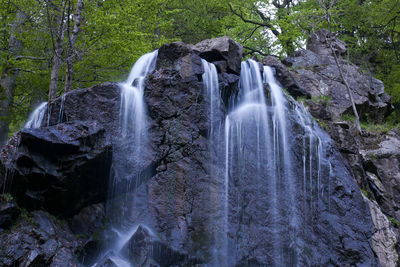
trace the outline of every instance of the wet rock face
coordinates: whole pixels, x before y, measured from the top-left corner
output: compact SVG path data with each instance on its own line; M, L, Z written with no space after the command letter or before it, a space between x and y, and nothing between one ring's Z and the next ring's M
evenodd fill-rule
M0 232L5 229L9 228L18 216L19 216L20 212L16 204L15 204L11 195L0 195Z
M208 172L210 159L208 150L209 116L209 101L205 96L205 88L203 88L201 58L188 46L183 48L188 53L181 57L168 58L173 64L163 65L164 59L167 55L176 54L169 51L169 47L164 46L159 49L160 65L158 62L155 72L149 76L147 85L144 93L152 123L150 129L151 143L158 163L155 174L148 182L147 186L148 210L154 223L151 228L162 235L165 241L174 248L188 252L192 255L198 255L202 259L209 259L211 248L214 244L213 235L214 230L209 228L212 217L217 211L212 202L217 186ZM193 71L191 76L187 76L182 70L184 66L190 70L199 69L199 73ZM223 116L224 110L218 110L221 117ZM183 66L178 68L174 66Z
M275 75L276 79L280 82L283 88L287 89L287 90L291 95L296 97L300 96L304 96L309 98L312 95L305 89L304 89L298 84L293 76L284 64L281 63L276 57L272 56L268 56L263 59L262 59L261 63L264 65L273 67L275 70Z
M116 84L108 83L85 89L75 90L65 96L64 107L61 111L62 99L60 98L50 105L50 117L45 117L42 125L47 123L51 126L31 129L24 129L12 138L0 155L0 169L4 170L4 174L0 179L4 190L12 193L20 206L29 210L44 209L57 216L67 217L76 213L82 208L93 203L105 201L107 192L110 168L112 160L112 140L115 135L118 123L120 90Z
M124 248L126 258L139 265L150 266L209 266L222 229L216 222L221 222L221 193L224 186L210 170L217 167L217 162L210 162L209 134L210 130L209 101L204 95L201 58L214 62L218 70L222 101L226 103L230 95L237 93L242 48L230 39L224 37L214 40L206 40L192 47L179 42L163 46L159 49L156 69L147 77L144 95L148 111L150 150L145 156L148 162L145 168L146 175L136 186L132 219L147 225L137 229ZM33 210L44 209L59 217L67 217L70 230L45 212L34 210L30 221L18 220L13 231L0 233L0 254L0 265L11 266L30 261L41 266L53 265L66 266L76 263L72 256L81 248L85 250L84 257L99 248L93 236L103 227L105 212L103 202L106 195L113 149L117 149L120 90L115 84L106 84L87 89L73 91L66 96L62 116L60 116L61 98L51 105L48 127L20 131L1 154L0 185L6 183L6 189L16 197L20 206ZM379 266L367 240L373 236L373 227L368 208L350 175L346 163L335 149L328 136L324 135L324 142L329 143L328 153L332 164L332 176L322 177L327 182L322 189L314 185L313 191L324 191L317 208L299 207L299 217L308 220L298 238L302 243L299 247L314 248L298 252L301 257L297 263L345 266ZM232 262L238 266L267 266L272 255L269 225L265 224L266 208L259 204L268 202L266 189L257 183L241 180L232 182L232 193L229 241L235 245ZM285 84L300 95L312 95L312 91L304 91L304 85L294 73L287 79L287 71L275 61L270 60ZM298 168L294 171L300 189L303 182L300 153L304 129L297 125L291 140L300 141L293 152ZM105 255L99 266L116 266L113 253ZM220 109L214 112L221 121L228 112L222 104ZM288 244L286 254L295 253ZM217 174L223 176L223 170L217 170ZM78 242L71 232L80 237Z
M61 267L68 266L78 266L75 253L79 246L74 236L68 228L57 221L46 212L36 211L29 215L20 216L16 224L8 231L0 234L0 265L5 267L18 266L57 266Z
M153 237L149 231L141 226L138 226L138 228L124 247L122 252L130 262L134 262L140 266L192 266L196 264L196 261L194 259L190 259L188 255L179 252L172 249L154 236Z
M15 196L19 205L31 210L44 208L53 214L63 216L68 216L75 213L81 208L90 203L104 201L106 196L108 183L109 169L111 165L111 144L106 140L105 131L96 121L88 122L75 121L73 122L61 123L54 126L36 129L25 129L20 132L18 146L14 152L12 163L8 166L13 172L6 185Z

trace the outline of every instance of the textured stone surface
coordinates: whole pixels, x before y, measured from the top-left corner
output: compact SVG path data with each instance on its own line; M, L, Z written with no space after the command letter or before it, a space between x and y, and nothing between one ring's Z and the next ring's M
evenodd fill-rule
M0 232L2 229L6 229L13 223L20 213L20 211L14 201L11 195L0 195Z
M56 220L47 213L39 211L36 211L29 215L20 216L16 224L8 231L0 234L0 265L5 267L18 266L41 266L64 267L69 266L74 267L79 265L75 255L79 245L74 236L67 227Z
M220 38L210 39L204 40L200 42L193 46L193 48L199 55L201 57L205 59L209 62L216 63L216 65L221 65L221 61L224 62L222 65L226 65L228 73L240 74L241 63L242 57L242 46L225 35L224 37L218 37Z
M332 113L332 117L339 118L345 113L352 114L351 102L346 88L340 76L339 70L331 53L327 46L326 35L327 31L319 31L310 36L309 43L311 50L298 50L289 57L284 59L283 63L290 68L290 73L298 87L307 92L315 99L322 98L329 98L328 108L328 112ZM393 109L390 101L390 97L384 91L384 87L382 82L368 75L363 73L361 69L345 60L339 58L339 62L343 71L346 80L350 86L357 109L360 116L361 120L369 120L377 122L381 122ZM337 45L334 47L339 54L343 54L346 50L341 41L335 38L332 42Z
M366 179L373 193L374 197L382 209L383 212L391 216L397 220L400 220L400 147L400 137L394 132L383 135L375 135L371 134L362 139L360 145L360 151L363 161L363 165L367 175Z
M221 235L221 193L224 186L218 177L225 170L218 170L217 175L211 173L211 169L217 167L217 162L210 162L209 134L210 130L209 101L204 95L201 58L212 60L218 65L221 89L221 108L215 111L217 120L222 120L227 113L227 99L237 92L238 73L240 69L240 47L225 37L193 47L179 42L162 46L159 51L156 69L146 79L144 95L148 109L150 149L144 156L147 161L143 176L135 186L135 196L131 218L147 227L140 227L126 247L126 256L140 265L172 265L183 266L212 264L215 249ZM27 208L34 209L44 208L55 215L68 217L72 229L85 240L89 240L98 227L105 210L97 204L104 200L111 158L111 148L118 149L113 141L118 138L117 125L119 113L119 88L114 84L106 84L87 89L73 91L67 95L62 117L59 121L60 98L53 103L49 121L51 126L22 131L11 140L8 147L2 152L1 181L5 182L5 166L14 171L12 180L7 178L8 190L16 196L19 203ZM350 174L348 166L326 134L320 133L327 148L325 152L330 164L329 175L323 177L321 188L311 188L316 192L321 192L318 205L303 205L303 201L298 202L298 216L305 222L298 234L300 243L295 245L303 251L293 251L291 244L285 247L285 256L295 252L299 256L297 264L308 266L379 266L369 243L374 233L373 224L367 204L363 201L360 191ZM230 193L229 242L234 245L231 262L238 266L267 266L273 256L271 248L270 228L265 219L267 214L262 203L268 203L268 194L263 194L267 189L254 176L252 181L241 179L230 182ZM25 243L36 244L36 239L29 234L37 229L57 229L56 233L48 235L60 243L54 252L40 252L37 261L44 266L57 262L69 264L78 246L67 228L45 227L40 224L29 225L19 221L16 225L23 225L14 232L0 234L0 239L9 244L15 243L16 249L10 254L0 247L0 254L5 266L11 266L17 261L29 261L33 248L20 249ZM297 188L302 188L303 179L301 156L304 130L293 117L295 107L291 105L288 111L293 127L290 140L294 142L293 156L296 166L293 170ZM46 224L55 223L46 213L34 211L33 218ZM113 255L105 255L101 266L114 266ZM301 196L302 191L296 193L300 200L310 201L309 196ZM151 250L157 246L157 254ZM14 241L18 236L21 242ZM287 245L289 240L282 240Z
M310 93L306 90L301 87L296 81L290 72L284 64L279 61L279 59L273 56L268 56L264 58L263 58L261 62L264 65L272 67L275 69L275 78L279 81L283 88L287 89L287 90L291 95L296 97L301 96L303 96L310 97Z
M126 258L131 260L129 262L134 262L140 266L192 266L196 264L196 260L188 258L188 255L183 254L170 248L165 244L150 234L150 232L141 226L138 227L135 232L131 237L122 250Z
M346 43L336 38L335 38L334 34L325 29L322 29L315 32L309 36L307 43L307 49L317 54L322 55L332 55L332 48L335 53L339 56L343 56L347 53Z
M30 210L43 208L56 215L66 216L76 213L79 209L88 204L105 200L108 184L109 170L111 163L111 145L107 139L104 128L96 121L86 122L75 121L58 124L50 127L32 129L24 129L19 134L19 140L11 158L7 158L8 162L7 168L13 172L8 178L8 186L10 191L16 198L19 205Z
M47 118L47 113L43 121L42 126L49 124L51 126L31 129L24 129L11 138L4 150L0 152L0 169L5 173L0 176L0 182L4 190L12 193L21 207L31 210L43 208L55 215L67 217L76 213L85 206L104 201L106 197L112 156L112 141L116 134L119 112L120 89L116 84L106 83L91 88L74 90L65 96L64 108L60 110L62 99L58 98L50 106L50 118Z
M398 254L396 250L397 242L397 234L393 230L389 220L382 212L378 204L370 200L364 196L365 201L368 203L371 213L375 229L375 232L372 238L372 244L374 252L376 253L382 266L383 267L393 267L397 266L398 258Z

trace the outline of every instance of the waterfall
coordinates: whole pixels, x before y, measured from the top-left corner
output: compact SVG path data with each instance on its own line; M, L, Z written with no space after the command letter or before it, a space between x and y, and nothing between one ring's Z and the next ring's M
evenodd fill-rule
M138 227L142 222L137 222L132 214L136 200L135 189L140 185L142 173L147 164L145 154L149 147L148 139L146 113L146 107L143 97L145 85L145 80L148 74L154 70L158 53L157 49L156 51L146 54L137 60L132 69L127 80L119 85L121 89L120 122L120 131L121 135L114 148L113 153L112 171L109 189L109 199L107 202L107 212L112 224L109 235L116 235L111 244L101 256L107 256L117 266L123 267L131 265L121 253L125 245L136 231ZM151 235L151 230L146 228Z
M58 119L58 123L62 123L63 121L64 113L64 109L66 98L66 97L68 93L64 94L63 94L61 98L60 108L59 113Z
M252 59L242 63L239 85L239 92L228 102L233 103L225 120L225 147L224 151L225 161L225 188L224 207L226 236L237 236L235 240L229 239L228 252L231 259L228 266L237 264L237 260L246 256L240 254L240 247L244 244L250 247L247 234L249 230L239 224L246 218L260 231L260 237L252 237L259 242L267 242L270 250L263 252L263 260L274 266L301 266L301 262L306 262L302 254L306 249L308 241L315 241L312 236L306 236L301 231L317 214L323 175L330 177L328 173L323 173L328 160L324 158L324 152L321 132L305 109L287 97L274 77L272 68L266 66L262 67ZM293 160L299 156L294 142L295 138L302 139L301 160ZM297 176L300 171L302 177ZM232 226L239 225L237 229Z
M209 118L208 144L210 155L210 166L209 171L210 175L214 181L218 182L224 186L215 194L224 195L225 187L224 181L220 179L224 177L220 167L223 163L224 158L219 156L219 151L224 148L223 143L223 118L221 110L224 108L220 94L217 69L214 64L210 63L203 59L201 59L204 72L202 76L205 99L209 102L208 110ZM225 221L225 208L221 210L222 204L226 202L218 197L215 199L219 199L219 203L215 203L219 208L219 216L215 223L210 230L216 241L215 247L213 249L213 266L226 266L227 256L227 225Z
M245 194L241 190L246 188L250 184L267 183L271 197L271 203L265 203L267 209L271 214L269 222L274 225L277 223L275 214L277 214L276 181L278 169L274 167L274 158L270 156L275 152L273 147L274 141L271 137L271 109L267 106L264 91L264 87L259 64L252 60L242 62L239 86L239 91L235 101L230 101L233 105L225 121L225 219L226 229L230 229L229 225L240 221L240 213L244 212L241 207L246 198ZM259 191L264 189L264 187L255 187L250 190L255 190L255 195L268 193ZM276 247L279 246L277 235L271 232L271 236L275 241ZM229 248L229 258L233 259L234 255L232 255L234 249L230 243ZM235 191L231 189L232 184L236 184L239 189ZM230 266L237 263L233 260L227 264ZM226 235L234 235L228 231ZM271 170L275 172L272 176Z
M25 123L24 128L39 128L41 125L45 114L47 110L47 102L42 102L30 115L27 122Z

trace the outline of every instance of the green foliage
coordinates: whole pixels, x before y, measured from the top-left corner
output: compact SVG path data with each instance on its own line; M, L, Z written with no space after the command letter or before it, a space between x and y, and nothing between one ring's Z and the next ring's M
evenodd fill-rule
M329 129L329 126L327 122L322 120L317 119L317 121L319 125L322 129L327 130Z
M0 199L1 199L7 202L13 202L14 200L13 196L11 194L7 193L5 194L0 194Z
M378 124L370 122L360 122L360 125L363 130L367 130L367 131L380 134L385 133L386 133L392 130L396 130L400 129L400 123L393 123L389 121L387 121L381 124Z
M317 103L324 104L328 104L331 99L331 97L327 95L321 95L317 97L312 97L311 100Z
M355 119L354 115L346 114L342 114L341 119L344 121L350 122L354 122L355 120Z
M362 189L361 187L361 191L365 197L369 197L368 191L363 187Z
M391 222L394 227L399 228L400 224L398 220L392 217L388 216L389 221Z
M32 225L35 225L35 222L31 214L25 209L20 209L20 215L22 219Z

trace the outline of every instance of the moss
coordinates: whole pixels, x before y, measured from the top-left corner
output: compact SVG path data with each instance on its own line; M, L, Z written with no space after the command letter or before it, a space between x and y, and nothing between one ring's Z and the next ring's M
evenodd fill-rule
M1 199L6 202L14 202L14 199L12 195L8 193L4 194L0 194L0 199Z
M315 119L318 123L321 128L325 130L328 130L329 128L329 126L327 122L319 119Z
M388 216L389 221L391 222L394 227L398 228L400 225L399 221L396 219L392 217Z
M21 218L30 224L34 226L35 224L35 222L33 218L29 212L27 210L23 209L20 208L20 212L21 212L20 214Z
M331 97L327 95L322 95L318 97L313 97L310 99L314 102L321 104L328 104L331 99Z
M365 188L361 188L361 192L362 192L364 196L368 197L368 192Z
M355 119L354 115L346 114L342 114L341 119L344 121L350 122L354 122L355 120Z
M305 102L307 98L306 96L300 96L296 97L296 99L297 102L305 103Z
M397 123L385 122L381 124L377 124L372 122L367 122L360 122L360 125L363 130L367 130L367 131L379 134L386 133L392 130L395 130L400 129L400 123Z

